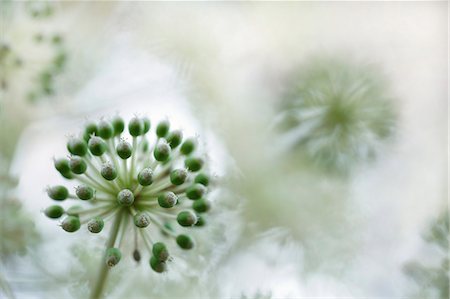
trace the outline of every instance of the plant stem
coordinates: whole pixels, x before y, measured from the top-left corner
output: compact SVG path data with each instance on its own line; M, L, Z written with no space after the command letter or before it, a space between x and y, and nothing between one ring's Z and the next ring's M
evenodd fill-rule
M98 299L102 297L103 290L106 284L107 278L109 272L109 268L104 261L102 257L99 274L96 283L92 289L90 299ZM107 249L113 247L115 243L123 216L122 210L116 216L114 220L113 226L110 232L110 235L106 247Z

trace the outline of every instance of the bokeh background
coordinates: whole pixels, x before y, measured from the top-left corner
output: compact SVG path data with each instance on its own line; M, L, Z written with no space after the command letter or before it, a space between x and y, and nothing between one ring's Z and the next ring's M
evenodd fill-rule
M4 298L86 298L102 252L102 241L83 232L70 236L40 212L51 203L45 193L45 186L63 181L53 170L52 157L63 155L68 136L77 132L87 121L117 114L129 119L136 113L149 116L154 122L169 117L174 126L201 137L221 189L211 226L198 236L201 247L185 256L186 267L161 276L152 272L146 263L137 266L130 258L114 269L107 295L114 298L449 298L447 137L448 33L448 2L52 2L1 2L0 11L0 107L1 243L0 292Z

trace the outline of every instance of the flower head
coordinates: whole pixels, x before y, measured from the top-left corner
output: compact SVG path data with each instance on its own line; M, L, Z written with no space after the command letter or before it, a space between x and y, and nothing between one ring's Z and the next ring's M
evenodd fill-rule
M299 73L293 76L294 80L285 96L279 119L283 133L284 143L289 147L294 147L302 149L310 159L329 170L341 172L346 172L359 162L364 162L374 157L383 141L392 135L396 118L392 98L388 93L383 79L375 69L343 60L333 59L314 60L303 67Z
M157 273L163 272L167 269L166 264L170 259L169 248L170 242L184 250L192 249L195 245L193 238L189 234L189 229L205 225L204 215L210 208L210 202L206 199L209 176L201 171L204 167L204 159L196 153L196 139L188 138L183 140L182 131L170 131L168 120L158 124L154 134L150 133L150 119L133 117L128 124L129 142L126 137L125 122L117 116L110 120L103 119L96 123L88 123L80 136L72 136L67 143L68 158L54 159L55 169L65 178L78 183L73 193L64 185L55 185L47 188L48 196L59 203L75 199L81 204L66 209L57 204L47 207L44 212L51 219L63 218L61 225L62 229L71 233L75 232L85 225L88 231L94 234L102 233L104 228L109 228L110 232L104 262L111 267L117 264L121 259L125 240L132 237L134 244L132 255L137 262L141 259L140 243L145 246L150 256L149 265Z

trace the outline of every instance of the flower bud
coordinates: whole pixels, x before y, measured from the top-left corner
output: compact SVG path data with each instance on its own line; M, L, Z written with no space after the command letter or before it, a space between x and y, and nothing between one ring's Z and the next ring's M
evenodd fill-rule
M119 249L117 248L109 248L106 250L105 261L107 266L112 267L116 265L120 262L122 255Z
M116 151L119 157L124 160L129 158L132 154L132 145L126 141L125 140L121 140L116 147Z
M85 127L83 137L86 142L90 139L92 135L97 135L98 133L98 131L96 123L93 122L89 122Z
M67 148L69 152L73 155L79 156L83 156L86 155L87 151L87 145L85 141L79 138L73 137L71 137L67 144Z
M170 124L167 120L162 120L164 121L159 122L156 129L156 135L161 138L165 137L168 133L169 132Z
M169 253L165 244L161 242L157 242L153 245L152 250L153 255L158 261L162 262L166 262L169 257Z
M161 207L166 208L172 208L177 203L178 197L172 192L167 192L158 196L158 203Z
M161 142L157 144L154 151L154 156L157 161L164 162L169 158L170 154L170 146L165 142Z
M170 180L172 184L176 185L180 185L184 183L186 181L188 173L187 172L185 169L174 169L170 174Z
M117 172L113 165L110 164L110 163L106 163L101 166L101 170L100 172L103 178L109 181L110 181L114 180L117 176Z
M61 226L65 231L69 232L73 232L77 231L80 227L81 226L79 217L75 216L68 216L62 221Z
M187 235L181 234L176 237L176 241L179 247L186 250L192 249L194 247L194 243L193 240Z
M196 145L196 141L192 138L188 138L190 139L186 139L181 146L180 151L183 155L188 155L192 153L195 149Z
M185 160L185 165L187 169L193 172L195 172L201 169L203 165L204 161L200 158L192 157L187 157Z
M112 120L111 122L114 130L114 135L117 136L121 134L124 131L125 125L124 121L120 116L116 115Z
M131 206L134 202L134 196L132 192L128 189L124 189L120 191L117 196L118 203L123 206Z
M195 200L200 198L204 195L206 191L206 187L201 184L195 184L191 186L186 190L186 196L190 199L191 199Z
M114 136L114 129L112 124L109 122L105 120L101 120L98 124L97 126L98 132L98 136L99 136L104 139L108 139Z
M141 228L145 228L146 227L150 224L150 220L149 216L145 213L137 213L134 217L134 223L137 227Z
M92 187L85 185L81 185L76 188L76 194L79 199L84 200L89 200L93 198L94 194L94 190Z
M197 183L201 184L205 186L208 186L209 184L209 176L204 173L200 173L198 174L197 174L194 180L195 183Z
M181 144L183 136L182 132L178 130L170 132L166 139L171 148L173 149L177 147Z
M162 273L162 272L166 271L166 263L164 262L159 261L156 257L152 256L150 259L149 263L151 267L154 271L158 273Z
M95 217L89 221L87 225L88 230L92 233L100 233L104 227L104 222L102 218L100 217Z
M144 125L142 121L136 117L134 117L129 121L128 126L129 134L134 137L141 135L144 129Z
M77 156L74 156L70 158L69 165L71 171L76 174L83 174L87 169L87 165L85 161L81 158Z
M147 167L140 171L138 175L138 181L140 185L144 186L148 186L152 184L153 182L153 171L151 168Z
M69 193L66 187L65 187L61 185L57 185L47 189L47 193L48 195L51 199L60 201L64 200L68 197Z
M100 156L104 154L107 148L107 145L104 140L99 137L94 136L90 138L88 142L88 147L93 156Z
M147 133L150 129L151 125L150 119L148 117L144 117L141 119L143 126L143 130L141 134L143 135Z
M61 173L66 173L70 172L69 162L68 159L63 158L59 158L54 160L54 165L57 171L58 171Z
M203 213L209 211L210 207L210 202L206 199L202 198L193 202L192 208L197 212L199 213Z
M45 215L50 218L52 219L56 219L61 217L64 213L64 209L61 206L57 205L53 205L48 207L44 210Z
M186 227L195 225L196 221L197 223L197 218L195 214L191 211L181 211L177 216L177 222L182 226Z

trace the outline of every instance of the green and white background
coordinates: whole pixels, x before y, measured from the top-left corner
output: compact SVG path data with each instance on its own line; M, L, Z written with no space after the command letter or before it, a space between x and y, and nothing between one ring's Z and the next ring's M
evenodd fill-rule
M187 134L198 135L205 145L211 167L220 182L220 195L207 228L197 234L199 247L183 256L183 266L160 275L153 272L145 261L138 266L128 257L112 270L107 291L107 298L449 298L449 287L447 163L448 6L447 2L59 2L0 2L0 80L0 189L0 298L87 298L105 240L82 231L69 235L41 212L50 203L44 187L63 181L53 169L52 157L64 155L67 137L82 128L86 121L119 114L128 120L135 113L149 116L154 123L167 117ZM319 114L319 126L304 119L309 112ZM324 116L338 103L344 103L336 115ZM288 133L299 128L301 135ZM285 115L296 115L294 121Z

